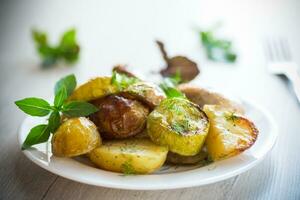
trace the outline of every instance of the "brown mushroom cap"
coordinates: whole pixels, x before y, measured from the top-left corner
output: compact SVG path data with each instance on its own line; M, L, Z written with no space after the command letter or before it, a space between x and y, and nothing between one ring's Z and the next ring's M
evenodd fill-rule
M180 84L177 88L186 95L187 98L194 103L198 105L202 108L205 104L212 105L220 105L240 114L244 114L244 110L240 104L232 100L227 98L221 94L218 93L213 91L210 91L206 89L188 84Z
M118 95L111 95L104 98L90 102L99 108L98 112L91 115L90 118L97 126L101 135L105 138L109 139L118 138L124 138L135 135L142 131L145 127L146 123L146 119L149 112L148 108L136 100L128 99Z
M198 67L196 63L186 57L182 56L177 56L170 58L168 56L166 50L165 52L164 44L160 41L156 41L156 42L159 47L165 61L167 65L166 68L162 69L160 72L162 76L167 77L172 76L179 72L181 76L182 82L188 82L195 78L200 72Z

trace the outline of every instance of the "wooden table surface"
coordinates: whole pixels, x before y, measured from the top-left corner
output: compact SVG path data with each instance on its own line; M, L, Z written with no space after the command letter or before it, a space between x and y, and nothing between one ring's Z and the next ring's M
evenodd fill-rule
M262 45L266 37L277 35L286 37L289 41L295 61L300 65L300 19L300 0L279 0L241 1L237 0L219 1L170 1L140 1L136 0L118 1L37 1L29 0L27 1L1 1L0 8L0 136L0 199L132 199L285 199L300 199L300 158L299 153L300 131L300 106L294 96L286 79L267 74ZM75 73L80 82L98 74L108 74L112 65L119 63L127 63L133 71L156 71L164 64L153 41L157 38L163 40L171 55L182 53L189 56L200 64L201 74L196 82L226 90L260 104L270 111L279 126L279 138L273 149L260 164L247 172L227 180L206 186L166 191L132 191L103 188L86 185L65 179L40 168L25 157L17 144L17 134L18 128L25 116L14 104L15 100L30 96L48 97L52 92L55 81L66 74ZM38 65L39 61L29 32L34 26L48 32L52 42L56 42L60 33L69 27L76 27L82 51L80 61L73 67L62 66L41 71ZM205 27L221 20L224 24L220 32L232 39L239 54L238 62L234 65L218 64L207 61L204 57L199 44L197 28Z

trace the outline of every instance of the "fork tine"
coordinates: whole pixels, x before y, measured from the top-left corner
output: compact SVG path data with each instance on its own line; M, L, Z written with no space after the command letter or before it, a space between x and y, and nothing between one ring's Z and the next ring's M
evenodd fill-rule
M274 56L272 50L271 43L269 39L268 39L265 41L264 48L266 56L269 61L274 61Z
M284 59L282 55L283 55L282 53L282 49L281 49L279 40L275 38L273 38L272 41L273 41L272 43L274 51L275 56L275 60L278 61L282 61Z
M287 39L283 38L275 38L269 37L265 42L265 53L268 60L274 62L290 61L291 59L291 55L290 50Z
M292 59L290 50L288 41L286 40L288 39L283 39L282 37L281 42L281 46L285 56L286 60L288 60L288 61Z

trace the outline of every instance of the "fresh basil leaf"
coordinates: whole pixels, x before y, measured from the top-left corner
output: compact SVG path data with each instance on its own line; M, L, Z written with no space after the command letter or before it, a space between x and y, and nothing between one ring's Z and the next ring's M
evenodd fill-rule
M57 49L58 48L53 47L48 44L47 34L46 33L35 30L33 30L32 33L33 40L35 41L36 48L42 60L42 66L44 67L48 67L56 63L56 62L59 57L59 53Z
M60 41L60 46L69 46L74 44L75 42L76 44L76 31L75 29L71 29L67 31L62 35L62 37Z
M112 80L111 78L111 83L117 87L120 91L135 83L139 82L140 81L136 78L134 77L128 77L127 75L118 73L119 72L113 71Z
M69 75L65 77L64 77L58 81L55 85L55 94L56 96L59 91L60 91L62 87L65 87L67 91L67 96L70 96L76 87L76 78L74 74L71 74Z
M59 45L58 48L60 50L62 58L66 59L64 60L71 63L76 61L78 58L80 49L78 43L77 45L76 36L76 31L75 29L71 29L64 33L62 37Z
M38 30L32 30L32 37L36 44L37 45L47 45L48 43L47 37L46 33L37 31Z
M54 106L59 109L63 104L64 102L67 98L67 91L65 86L63 85L56 95L55 96L54 102Z
M61 121L60 115L58 111L53 111L50 115L49 119L48 120L48 126L51 132L54 133L60 125L60 119Z
M45 142L49 139L50 133L50 131L47 125L45 124L40 124L42 125L38 125L32 128L26 138L22 146L22 150L26 149L32 146L33 145Z
M73 117L87 116L98 111L98 108L91 104L86 102L76 101L72 101L74 102L69 102L63 105L62 109L62 113L66 115L66 116Z
M35 43L37 51L39 54L42 60L42 66L45 67L49 67L54 65L57 61L62 60L63 60L69 63L72 63L78 60L79 56L80 49L79 45L76 40L76 32L75 28L70 30L66 31L62 36L59 44L55 45L51 45L48 43L47 34L44 32L42 32L35 30L32 31L32 37Z
M16 101L15 104L24 112L32 116L45 116L49 114L51 110L51 108L48 102L40 98L30 97L31 98L27 98L20 100Z

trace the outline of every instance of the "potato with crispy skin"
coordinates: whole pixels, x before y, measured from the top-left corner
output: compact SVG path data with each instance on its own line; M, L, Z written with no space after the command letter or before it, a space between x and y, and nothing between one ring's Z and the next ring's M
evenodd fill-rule
M117 92L117 87L112 84L111 83L111 77L98 77L96 78L91 80L75 89L75 90L68 99L69 100L70 100L91 101Z
M204 143L209 127L209 122L207 117L203 111L195 104L183 98L167 98L160 103L150 114L147 120L147 130L148 134L153 142L159 145L168 146L169 150L174 153L185 156L191 156L195 155L199 153Z
M256 140L258 135L258 130L252 122L247 119L228 110L228 109L221 106L213 105L205 105L204 110L210 121L210 129L207 137L205 141L208 153L211 159L215 161L231 157L240 153L244 151L252 146Z
M136 135L144 129L146 125L146 119L149 112L148 108L146 107L138 101L130 99L127 99L121 96L117 95L111 95L104 98L93 101L91 103L98 107L99 111L91 115L90 118L98 127L101 134L104 138L111 139L126 138L130 136Z
M102 144L103 145L95 149L89 153L89 157L91 161L101 168L107 170L116 172L120 172L126 174L145 174L150 173L158 169L162 166L165 161L168 151L167 147L159 146L155 144L148 139L128 139L124 140L107 141Z
M101 145L101 140L100 135L97 130L97 128L93 122L84 117L80 117L78 118L74 118L68 119L64 122L62 124L54 134L52 138L52 152L55 156L64 157L71 157L80 155L85 154L89 152L95 148Z

